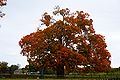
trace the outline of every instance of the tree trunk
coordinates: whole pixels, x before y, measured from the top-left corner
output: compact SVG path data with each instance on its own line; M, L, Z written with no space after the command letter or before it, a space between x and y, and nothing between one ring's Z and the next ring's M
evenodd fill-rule
M58 65L57 66L57 71L56 69L57 73L57 78L64 78L64 65L60 64Z

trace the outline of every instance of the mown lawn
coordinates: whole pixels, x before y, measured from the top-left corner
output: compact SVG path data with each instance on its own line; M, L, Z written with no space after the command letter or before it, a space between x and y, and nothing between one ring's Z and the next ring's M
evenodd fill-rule
M39 80L37 79L0 79L1 80ZM40 80L41 80L41 79L40 78Z
M1 80L97 80L95 79L0 79Z
M41 76L40 79L36 79L39 77L37 76L30 75L26 77L26 75L13 75L10 77L14 78L18 78L16 79L12 79L9 77L7 77L11 75L0 75L5 77L2 78L1 76L0 80L97 80L99 79L104 80L110 79L111 80L120 80L120 72L116 72L118 73L83 73L82 75L82 73L79 75L76 74L75 76L75 74L65 75L65 79L56 79L55 75L51 76L52 75L44 75L44 79L43 78L41 79ZM30 79L25 79L28 78Z

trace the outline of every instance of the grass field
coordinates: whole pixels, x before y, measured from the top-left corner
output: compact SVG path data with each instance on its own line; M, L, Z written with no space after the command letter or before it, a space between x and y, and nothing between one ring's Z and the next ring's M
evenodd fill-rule
M0 79L1 80L97 80L95 79Z
M0 80L99 80L97 79L104 80L108 80L106 79L115 80L120 80L120 72L116 72L112 73L82 73L78 75L79 74L75 74L65 75L65 78L64 76L65 79L55 79L58 78L54 75L44 75L44 77L40 77L39 75L40 79L36 79L39 77L35 75L17 75L13 74L15 75L10 75L8 74L4 75L0 74L0 76L4 76L5 77L1 77Z

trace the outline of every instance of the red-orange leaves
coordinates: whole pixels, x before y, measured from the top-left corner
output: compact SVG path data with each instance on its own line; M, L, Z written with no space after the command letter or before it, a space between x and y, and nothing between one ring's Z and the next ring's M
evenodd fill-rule
M27 56L29 62L33 64L37 67L50 68L54 68L52 69L59 70L57 69L59 65L63 67L65 67L66 70L70 72L71 71L95 71L109 71L110 69L110 62L111 64L110 58L111 56L109 52L106 48L107 46L105 42L104 36L100 35L101 34L96 34L94 28L93 29L92 19L89 19L89 14L82 11L78 11L74 13L71 14L69 9L60 9L58 6L54 12L53 11L54 16L52 18L49 14L45 13L42 18L41 21L42 21L44 26L47 26L47 28L41 31L39 30L28 35L22 38L19 43L22 49L21 53L25 56ZM62 16L62 19L58 20L55 20L54 17L58 14Z
M28 57L29 58L39 54L45 51L43 50L46 49L48 47L47 44L44 39L43 33L40 31L39 31L35 33L31 33L31 34L24 37L23 37L19 43L19 44L23 50L22 51L21 53L23 53L23 55L27 55Z
M57 64L62 64L68 69L70 69L70 67L74 68L74 70L77 69L78 65L80 66L81 65L86 65L87 63L87 59L82 55L76 52L71 50L71 49L64 47L62 48L56 52L56 60Z
M47 14L49 13L44 13L42 18L41 21L42 22L44 23L42 24L46 24L44 25L49 26L51 24L49 23L53 23L51 21L52 17L49 15Z

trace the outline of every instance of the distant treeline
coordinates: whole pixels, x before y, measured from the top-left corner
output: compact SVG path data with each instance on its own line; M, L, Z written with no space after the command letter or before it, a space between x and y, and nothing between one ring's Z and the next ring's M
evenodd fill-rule
M40 70L36 69L33 65L27 65L24 67L23 68L20 68L20 65L18 64L17 65L11 65L11 66L8 66L8 62L4 62L4 61L0 62L0 74L36 74L36 73L40 73L41 74L41 71L43 71L41 68ZM55 71L53 71L52 69L44 69L44 74L55 74ZM120 67L119 68L112 68L110 72L120 72ZM15 71L20 71L17 73L17 72L15 73ZM21 71L21 72L20 72Z
M1 62L0 63L0 74L9 74L7 73L12 74L13 74L15 70L17 70L19 67L19 65L14 65L8 66L8 63L3 61Z

